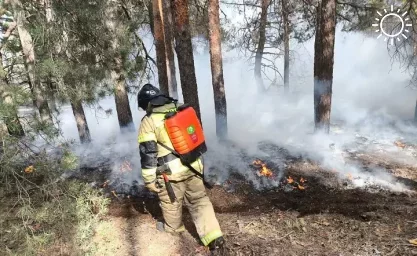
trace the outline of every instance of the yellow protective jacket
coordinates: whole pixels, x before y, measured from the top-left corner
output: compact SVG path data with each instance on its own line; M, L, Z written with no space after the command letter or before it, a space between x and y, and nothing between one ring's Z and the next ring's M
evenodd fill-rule
M171 172L168 176L170 180L179 181L187 179L195 174L182 164L179 158L175 157L172 152L158 144L157 141L172 149L174 149L164 125L165 114L176 111L176 108L174 102L157 107L153 107L153 109L148 108L147 114L142 120L140 125L138 138L140 155L141 159L142 175L145 185L156 181L156 167L166 164ZM203 171L203 163L201 158L190 164L194 169L202 173Z

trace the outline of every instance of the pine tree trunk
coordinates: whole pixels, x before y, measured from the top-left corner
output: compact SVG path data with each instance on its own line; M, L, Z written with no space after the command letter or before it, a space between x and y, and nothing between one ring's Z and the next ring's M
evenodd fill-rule
M55 90L56 92L56 86L54 86L52 79L52 75L48 75L46 83L47 92L48 96L49 104L51 111L55 112L59 111L58 110L56 103ZM52 8L52 0L44 0L43 2L45 14L45 16L47 24L47 34L50 35L53 33L53 27L52 27L55 15ZM59 48L58 46L59 45L55 46L55 51L51 54L55 55L59 52Z
M12 136L18 137L22 137L25 135L23 127L20 122L18 115L18 109L13 102L12 96L8 93L6 88L7 84L7 80L3 78L0 82L0 102L3 106L3 107L7 109L7 113L2 117L2 120L7 129L8 133Z
M118 37L120 36L121 31L124 31L119 19L117 15L118 7L113 1L109 1L108 5L106 9L106 14L107 20L105 21L107 27L112 34L113 38L112 39L110 48L112 56L110 63L110 79L114 86L115 101L117 114L120 128L123 130L127 128L129 131L133 131L134 127L131 109L130 108L125 79L123 72L123 61L122 56L120 50L120 45Z
M328 133L330 129L330 120L331 108L332 90L334 55L335 32L336 18L336 0L322 0L318 10L318 17L316 29L315 47L314 66L314 98L315 126L316 130L321 130Z
M208 12L209 18L209 33L210 53L211 67L212 77L212 81L214 96L215 111L216 119L216 133L219 139L225 139L227 136L227 108L225 91L223 73L222 55L219 10L219 0L209 0Z
M178 91L177 86L176 73L174 53L174 48L173 23L171 1L165 0L163 2L163 17L165 41L166 62L167 66L167 78L168 82L169 94L172 98L178 99Z
M415 107L414 118L414 122L417 123L417 99L416 101Z
M52 112L58 112L57 101L55 95L56 87L53 83L52 80L52 76L48 76L46 83L47 93L49 101L49 106Z
M161 4L162 4L161 0L153 0L153 4L152 9L153 9L154 27L154 35L156 50L157 63L158 75L159 87L162 93L168 96L169 92L168 85L167 69L167 65L166 61L167 61L165 49L164 24L162 17L162 8Z
M120 128L128 128L128 130L134 130L133 120L126 88L125 79L121 71L121 70L116 69L111 71L111 75L113 83L115 83L115 97L116 109Z
M3 104L6 109L8 110L5 116L3 116L2 120L7 129L8 133L12 136L18 137L22 137L25 135L23 127L20 122L18 115L18 108L13 102L12 96L7 92L7 88L9 82L6 76L0 78L0 104ZM4 71L3 60L3 56L0 52L0 67L1 71Z
M29 83L33 96L34 104L39 111L41 119L41 121L53 124L52 117L47 101L41 88L41 83L36 79L34 69L35 59L35 55L33 41L31 36L24 26L25 20L24 12L21 8L21 6L16 7L19 8L16 12L17 22L17 27L24 58L25 60L25 66L27 71Z
M289 15L288 4L288 0L281 0L282 6L283 27L284 27L283 35L284 41L284 89L285 93L289 93L289 50L290 32Z
M153 0L148 0L146 3L148 14L149 23L152 35L154 35L154 26L153 9Z
M266 32L267 16L267 12L270 2L270 0L262 0L261 9L261 13L259 30L258 45L255 57L255 65L254 72L256 82L258 87L258 91L262 93L266 91L266 89L263 82L262 75L262 61L263 55L266 39Z
M171 0L175 27L174 31L176 44L176 51L180 73L180 78L184 102L190 104L195 110L201 121L201 118L197 85L194 63L193 52L190 30L187 0Z
M3 81L1 81L0 90L0 103L4 105L4 107L8 109L6 115L2 118L7 128L8 133L12 136L18 137L22 137L25 135L23 127L20 122L18 115L18 109L13 102L12 96L8 93L6 91L6 83Z
M87 122L83 107L81 101L71 101L71 105L78 131L81 144L82 143L86 143L91 142L91 138L90 133Z

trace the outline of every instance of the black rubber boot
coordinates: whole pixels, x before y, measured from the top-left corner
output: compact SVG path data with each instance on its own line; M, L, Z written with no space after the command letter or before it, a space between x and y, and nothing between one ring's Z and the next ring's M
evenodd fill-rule
M226 255L225 245L225 241L223 237L219 237L213 241L208 245L210 251L210 255L213 256L222 256Z

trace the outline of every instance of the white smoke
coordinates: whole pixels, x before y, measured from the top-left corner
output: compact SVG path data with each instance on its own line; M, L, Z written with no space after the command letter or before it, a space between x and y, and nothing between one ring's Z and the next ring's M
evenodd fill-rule
M314 134L313 105L313 39L301 45L292 44L291 51L297 51L296 58L291 60L290 95L284 95L282 88L270 88L268 95L260 97L256 96L256 87L252 69L244 56L239 56L236 51L224 52L224 73L227 101L229 139L234 147L220 143L216 140L213 93L211 79L209 52L200 50L194 57L202 116L209 150L205 158L207 175L215 175L219 184L228 178L231 170L239 173L249 180L257 180L256 174L249 166L251 159L243 159L242 149L247 155L262 156L280 167L279 177L283 175L284 160L278 156L271 156L259 149L258 142L267 141L287 149L292 154L305 156L320 163L323 168L337 170L342 177L350 174L355 177L354 182L358 187L370 183L394 190L405 190L404 186L396 182L394 178L385 171L376 169L372 173L364 171L359 164L347 163L343 152L347 150L354 151L364 150L385 152L384 157L390 157L394 160L413 165L417 164L415 157L408 152L397 148L392 142L399 139L416 144L417 129L403 121L413 118L416 95L414 91L406 86L410 78L396 63L392 64L383 41L357 34L338 31L336 37L332 109L332 126L330 135ZM112 115L107 116L104 112L84 107L93 141L91 145L74 147L83 161L92 165L101 158L109 157L126 158L136 166L131 175L125 177L127 183L140 178L140 167L137 140L137 132L120 134L114 100L110 97L98 102L104 110L112 109ZM65 138L78 140L76 125L71 109L67 107L59 117ZM132 95L130 99L136 131L144 112L137 109L136 95ZM358 142L360 138L365 138L366 144ZM150 82L157 85L157 78L153 78ZM152 40L146 40L146 44L151 46ZM181 78L177 70L178 86ZM114 173L118 176L118 170L115 166ZM330 148L331 143L335 145L335 149Z

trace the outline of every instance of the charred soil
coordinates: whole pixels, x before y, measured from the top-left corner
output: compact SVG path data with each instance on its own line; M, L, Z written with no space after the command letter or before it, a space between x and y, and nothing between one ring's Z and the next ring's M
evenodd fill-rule
M253 185L240 175L233 175L223 184L207 191L214 207L227 241L227 250L229 255L417 255L417 247L408 242L417 237L417 199L414 186L409 192L393 192L376 187L352 188L349 184L351 179L341 180L333 173L322 169L316 164L300 159L294 160L286 166L283 177L276 187L266 190L255 190ZM156 197L151 194L144 192L134 196L122 197L112 194L113 200L107 221L113 230L111 240L117 250L117 255L206 255L207 251L201 245L190 217L185 209L184 214L184 221L188 231L180 235L173 235L155 231L156 220L162 217ZM397 165L391 168L392 173L402 175L399 180L404 179L413 184L416 171L414 167ZM109 242L98 233L95 241L99 247L106 248ZM101 255L112 255L113 250L100 251ZM302 178L302 188L293 185ZM259 176L260 181L269 177Z

